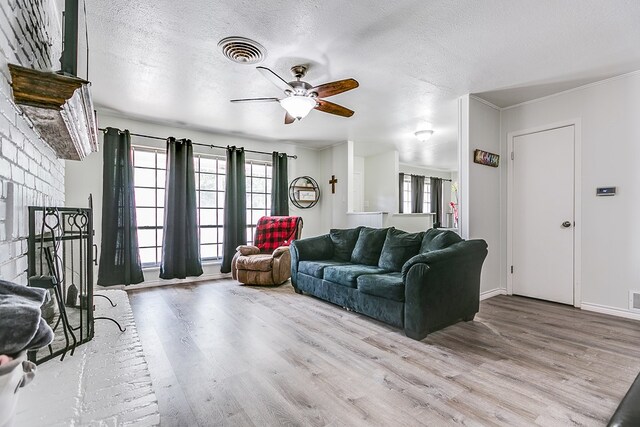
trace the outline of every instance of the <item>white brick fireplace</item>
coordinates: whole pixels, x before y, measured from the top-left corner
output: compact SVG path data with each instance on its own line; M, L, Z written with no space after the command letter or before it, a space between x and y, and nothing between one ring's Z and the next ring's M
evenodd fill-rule
M64 205L64 161L57 159L55 153L39 136L12 100L8 62L41 70L51 71L58 70L61 44L60 16L53 0L2 0L0 4L0 97L0 278L23 284L27 284L27 205Z

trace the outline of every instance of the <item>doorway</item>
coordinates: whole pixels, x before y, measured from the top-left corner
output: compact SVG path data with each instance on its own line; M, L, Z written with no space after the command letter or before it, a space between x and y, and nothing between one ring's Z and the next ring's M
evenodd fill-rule
M509 281L509 293L572 305L579 305L576 271L576 194L576 124L561 125L510 134L508 139L510 151L509 166L509 210L508 215Z

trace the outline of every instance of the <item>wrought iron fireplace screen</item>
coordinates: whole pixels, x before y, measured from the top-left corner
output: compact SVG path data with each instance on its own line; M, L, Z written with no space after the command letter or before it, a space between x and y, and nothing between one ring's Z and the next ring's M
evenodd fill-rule
M54 330L56 338L48 348L29 352L29 359L39 363L60 355L62 360L68 351L73 354L76 346L92 339L94 334L93 299L93 280L94 250L93 243L93 217L91 208L48 207L40 207L30 206L29 211L28 265L29 286L39 287L47 289L51 296L50 301L43 306L43 316Z

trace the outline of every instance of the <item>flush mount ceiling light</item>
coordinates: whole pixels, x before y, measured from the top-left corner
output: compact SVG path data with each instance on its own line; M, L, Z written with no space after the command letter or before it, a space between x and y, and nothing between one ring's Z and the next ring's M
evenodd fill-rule
M434 132L433 130L430 129L417 131L416 130L415 135L421 142L425 142L430 139Z
M316 107L317 104L315 99L316 98L302 95L292 95L279 100L280 105L286 110L289 115L299 120L307 116L312 109Z
M218 44L222 51L223 55L232 61L240 64L247 65L256 64L262 62L266 57L266 50L262 45L255 41L244 37L228 37L221 40Z

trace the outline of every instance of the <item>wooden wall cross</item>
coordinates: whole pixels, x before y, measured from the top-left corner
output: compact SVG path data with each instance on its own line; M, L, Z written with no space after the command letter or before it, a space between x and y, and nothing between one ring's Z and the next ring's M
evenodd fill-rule
M335 193L335 186L338 181L335 177L335 175L332 175L332 177L330 181L328 182L331 184L332 188L332 193Z

